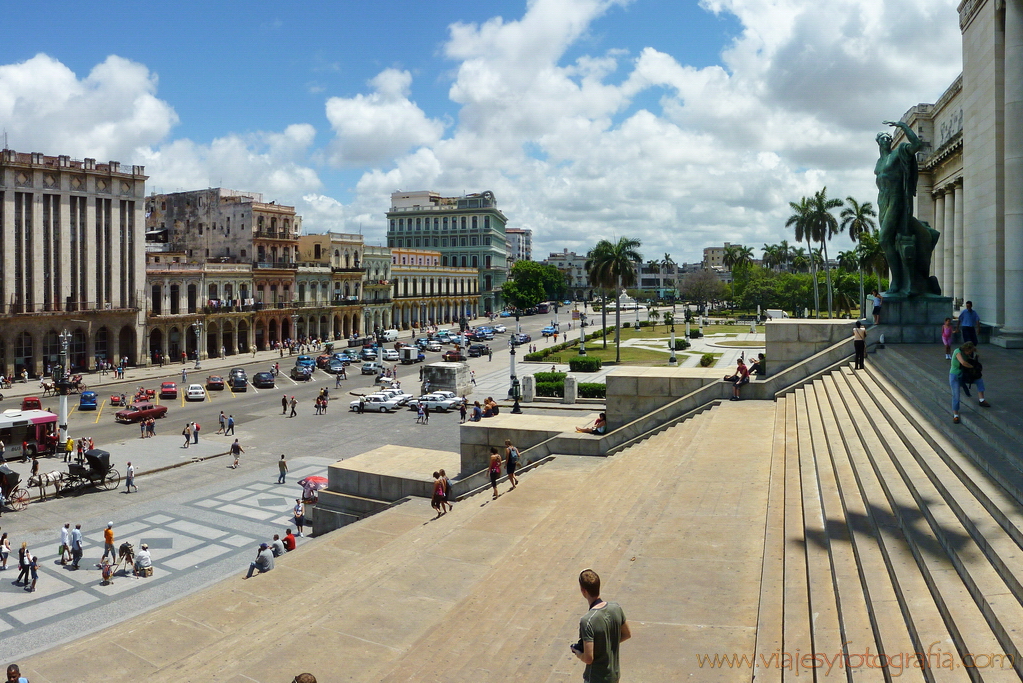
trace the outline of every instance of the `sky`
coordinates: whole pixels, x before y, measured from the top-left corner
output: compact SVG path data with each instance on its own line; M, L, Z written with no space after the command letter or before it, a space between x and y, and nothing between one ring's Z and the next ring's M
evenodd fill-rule
M564 248L583 254L600 239L638 238L643 258L698 262L703 248L729 242L755 247L794 237L785 227L791 203L826 186L828 196L876 202L874 135L917 103L936 101L962 69L957 0L437 0L377 0L133 3L111 0L100 11L86 3L60 3L44 13L31 2L5 7L6 32L0 50L0 121L9 149L145 165L150 193L221 187L262 193L265 200L296 206L306 232L361 232L369 244L383 244L391 192L426 189L450 196L492 190L511 227L532 229L535 261ZM839 235L833 253L853 244Z

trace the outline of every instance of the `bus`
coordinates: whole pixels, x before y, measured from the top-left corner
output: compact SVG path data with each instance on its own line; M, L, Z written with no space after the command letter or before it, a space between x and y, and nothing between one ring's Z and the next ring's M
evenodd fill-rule
M537 305L536 309L538 314L545 314L549 313L550 305L546 302Z
M56 452L58 437L57 423L58 415L44 410L21 410L13 409L0 413L0 439L5 445L4 457L6 460L19 459L26 460L37 454L52 454Z

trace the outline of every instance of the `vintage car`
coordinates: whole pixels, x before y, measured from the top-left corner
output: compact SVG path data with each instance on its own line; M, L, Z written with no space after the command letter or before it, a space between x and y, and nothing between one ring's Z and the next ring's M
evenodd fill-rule
M443 360L447 362L456 362L468 360L467 359L466 355L457 349L453 349L446 352L442 355Z
M176 383L168 381L161 383L159 394L160 398L178 398L178 391Z
M399 405L397 399L380 393L368 395L359 400L352 401L350 404L350 411L358 412L360 403L364 403L364 411L369 412L379 412L386 413L397 409Z
M269 372L259 372L254 375L252 381L253 386L257 388L275 388L275 377L273 373Z
M135 403L115 413L115 421L122 423L133 423L138 422L144 419L154 418L158 419L164 417L167 412L167 407L150 403Z
M456 410L462 402L460 398L447 396L440 392L436 392L421 396L417 398L409 400L407 404L411 410L416 411L420 405L428 407L430 411L446 412L452 410Z
M306 355L301 355L296 358L296 365L299 366L311 368L315 367L315 363L314 359L310 356Z
M309 367L297 365L290 370L290 375L293 380L300 381L311 381L313 370Z
M78 411L87 410L96 410L98 406L98 397L95 391L85 391L80 395Z
M242 375L234 375L230 377L229 382L230 389L235 392L242 391L247 391L248 382L246 377L243 373Z
M223 377L219 376L208 376L206 382L206 388L209 390L223 390L225 387L225 381Z

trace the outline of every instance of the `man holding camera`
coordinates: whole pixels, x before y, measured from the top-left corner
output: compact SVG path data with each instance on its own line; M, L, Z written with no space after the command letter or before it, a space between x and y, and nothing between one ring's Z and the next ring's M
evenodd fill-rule
M631 638L631 632L622 609L617 603L604 601L600 596L600 579L596 572L591 569L585 569L579 575L580 590L590 609L580 620L580 641L569 646L573 653L586 664L583 677L584 683L618 683L620 677L619 654L619 644Z

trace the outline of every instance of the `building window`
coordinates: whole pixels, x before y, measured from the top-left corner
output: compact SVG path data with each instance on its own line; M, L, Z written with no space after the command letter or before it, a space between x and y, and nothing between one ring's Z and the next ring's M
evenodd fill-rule
M433 247L435 248L439 247L439 239L435 237L433 239Z
M448 266L448 256L446 255L445 254L442 258L442 263L444 267Z
M314 247L314 259L318 261L321 257L321 245L319 244L315 244Z
M478 268L478 255L473 255L471 258L472 267L474 268Z
M421 228L421 221L422 219L417 217L416 220L415 228L418 232Z
M485 216L484 217L484 229L489 230L491 226L490 217L489 215Z
M467 267L467 256L463 255L461 257L461 267Z
M476 216L472 216L471 219L471 227L474 231L478 229L478 217Z
M478 246L478 239L475 235L470 238L470 242L471 246Z
M406 257L404 256L402 256L402 265L406 265Z
M394 231L395 229L395 223L396 223L394 219L391 219L390 222L390 227L391 231Z
M435 217L433 220L433 225L434 231L438 231L440 226L439 225L439 218Z
M485 258L485 268L489 270L492 266L492 256L488 254Z
M244 249L242 249L240 253L241 257L244 258L247 256L247 251Z
M467 241L465 237L461 237L459 240L459 246L463 247L467 246Z
M203 235L204 228L204 224L200 222L199 224L198 222L198 233L199 235Z
M448 230L448 217L443 217L443 221L442 226L443 224L443 230L446 231Z
M398 222L398 230L399 232L404 230L404 219L399 219Z
M447 247L448 245L448 240L446 237L442 237L444 238L441 238L441 246L443 247Z
M467 220L465 216L462 216L460 222L461 226L461 230L466 230L467 228Z

